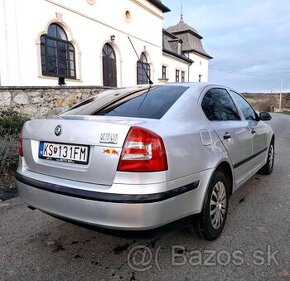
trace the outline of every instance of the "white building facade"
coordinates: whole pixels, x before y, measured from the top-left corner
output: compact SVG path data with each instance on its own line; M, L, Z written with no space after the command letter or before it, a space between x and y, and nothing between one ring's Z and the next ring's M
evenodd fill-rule
M201 48L196 47L186 36L190 35L196 37L199 45L202 38L194 29L180 31L181 26L165 30L163 28L163 14L170 11L160 0L28 0L0 0L0 86L55 86L65 78L66 85L77 86L97 85L119 87L148 83L150 78L153 83L181 81L206 81L208 74L208 61L211 57ZM174 45L180 46L175 50ZM167 36L171 37L168 43Z

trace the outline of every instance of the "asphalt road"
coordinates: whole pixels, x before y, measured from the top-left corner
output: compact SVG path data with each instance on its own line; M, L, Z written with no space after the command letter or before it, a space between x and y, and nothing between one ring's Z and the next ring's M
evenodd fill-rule
M270 123L276 132L276 159L274 173L270 176L264 176L256 175L234 194L230 201L229 215L226 226L222 235L217 241L207 242L192 236L185 230L168 233L153 239L127 239L110 236L69 224L44 214L37 210L33 211L27 208L19 198L17 198L0 203L0 280L157 280L290 280L290 148L290 116L274 114L273 119Z

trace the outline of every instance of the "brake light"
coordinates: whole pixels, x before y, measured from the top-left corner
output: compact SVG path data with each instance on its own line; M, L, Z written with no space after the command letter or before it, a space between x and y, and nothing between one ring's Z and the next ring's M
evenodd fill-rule
M120 158L118 167L118 171L135 172L150 172L163 171L168 170L166 153L164 144L162 139L160 136L149 130L144 128L134 126L130 129L125 141Z
M18 145L18 153L20 157L23 157L23 144L22 133L22 129L19 136Z

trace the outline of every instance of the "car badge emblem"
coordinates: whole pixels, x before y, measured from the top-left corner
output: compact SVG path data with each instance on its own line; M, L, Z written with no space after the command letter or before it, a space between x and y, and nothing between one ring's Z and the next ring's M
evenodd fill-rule
M99 142L102 143L112 144L116 144L118 143L118 139L119 135L116 133L101 133Z
M119 155L119 152L117 150L110 148L109 149L105 149L104 148L103 153L110 155Z
M61 125L57 125L54 131L54 132L56 136L60 136L62 132L62 126Z

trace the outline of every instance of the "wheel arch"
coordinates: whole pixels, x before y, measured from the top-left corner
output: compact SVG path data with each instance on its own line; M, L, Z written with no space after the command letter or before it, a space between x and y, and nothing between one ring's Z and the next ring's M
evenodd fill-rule
M273 133L271 140L272 143L272 140L275 145L275 135Z
M231 165L226 161L222 161L221 164L220 162L214 172L218 171L222 171L226 177L230 188L229 191L229 195L231 196L233 192L234 180L234 176Z

